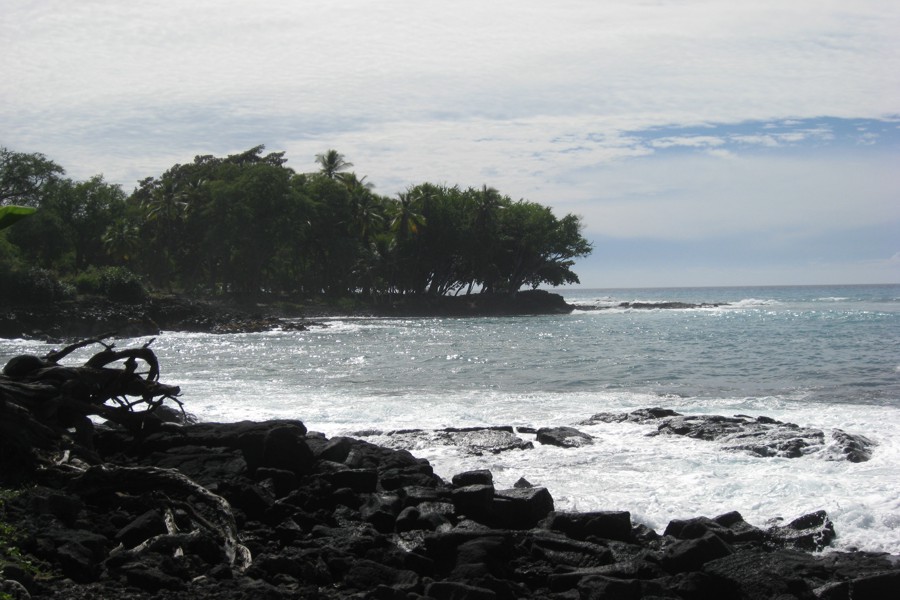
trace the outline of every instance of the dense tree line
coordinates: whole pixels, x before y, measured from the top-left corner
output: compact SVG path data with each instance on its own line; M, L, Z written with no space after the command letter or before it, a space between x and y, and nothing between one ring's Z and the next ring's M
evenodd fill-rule
M0 147L0 203L37 207L35 215L0 233L0 272L9 279L14 273L53 273L78 284L92 281L91 274L115 272L139 277L154 288L200 294L272 294L382 297L396 294L439 295L479 292L513 294L523 286L559 285L578 282L572 259L589 254L591 246L581 235L581 219L570 214L558 219L547 206L524 200L514 201L491 187L470 188L422 183L392 197L377 194L372 184L352 171L352 164L334 149L316 156L317 172L298 173L286 166L283 152L265 153L262 145L228 157L198 156L191 163L174 165L162 174L141 180L131 194L97 176L81 182L66 178L63 169L41 154L21 154Z

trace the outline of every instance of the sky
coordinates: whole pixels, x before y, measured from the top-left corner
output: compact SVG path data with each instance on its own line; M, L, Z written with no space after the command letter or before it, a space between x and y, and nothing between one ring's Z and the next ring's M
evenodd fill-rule
M895 0L515 0L266 1L182 0L0 0L0 145L15 151L43 153L77 180L100 174L130 193L137 181L204 154L226 156L264 143L268 152L282 151L297 172L315 171L314 155L335 148L381 193L391 196L421 182L497 188L502 194L550 205L557 215L579 214L595 251L574 266L584 288L865 283L900 283L900 3Z

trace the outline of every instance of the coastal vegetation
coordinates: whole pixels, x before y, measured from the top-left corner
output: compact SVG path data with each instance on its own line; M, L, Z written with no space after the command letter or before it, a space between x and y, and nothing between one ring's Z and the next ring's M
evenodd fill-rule
M81 182L67 178L62 167L40 154L25 154L0 147L0 205L36 208L35 214L0 232L0 301L52 301L83 292L139 302L146 289L208 297L352 298L375 302L398 297L436 297L474 293L512 296L522 288L577 283L573 260L591 253L591 245L581 234L581 218L570 214L558 218L549 207L525 199L515 200L486 185L479 188L421 182L392 197L378 194L370 180L352 171L352 163L334 149L315 156L316 171L301 173L288 167L283 152L265 153L262 145L228 157L198 156L190 163L174 165L163 173L142 179L130 194L98 175Z

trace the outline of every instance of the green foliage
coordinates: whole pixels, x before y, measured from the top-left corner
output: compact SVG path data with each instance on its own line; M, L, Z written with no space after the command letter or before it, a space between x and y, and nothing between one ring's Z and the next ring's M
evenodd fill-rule
M515 202L491 187L470 188L422 183L391 197L376 194L373 185L350 170L352 163L334 149L316 156L317 171L298 174L286 166L283 152L265 154L261 145L241 153L225 157L198 156L190 163L175 165L160 175L142 180L130 197L98 176L81 183L52 176L35 189L38 214L4 233L10 244L0 254L10 264L26 264L73 275L81 291L135 303L146 297L141 278L155 287L251 297L263 294L288 298L313 296L377 298L395 294L442 295L476 291L512 294L524 286L555 285L577 282L573 260L591 252L590 244L581 236L581 219L571 214L558 219L548 207L523 200Z
M36 209L32 207L26 207L11 205L6 206L0 206L0 230L10 227L13 223L33 214Z
M14 152L4 147L0 147L0 205L11 204L19 204L29 206L38 206L43 195L45 187L63 175L63 169L39 153L30 154Z
M75 287L79 293L102 296L112 301L127 303L139 303L145 301L148 297L148 293L139 276L124 267L108 267L96 268L92 267L76 276L74 280Z
M29 269L7 268L0 267L0 302L8 304L37 304L54 302L73 298L75 294L74 287L60 281L54 272L49 270L35 267Z
M0 489L0 573L7 564L16 565L34 577L42 574L31 559L24 555L20 548L22 535L17 527L6 519L2 513L7 503L22 493L18 490ZM0 594L0 600L3 600L4 595Z

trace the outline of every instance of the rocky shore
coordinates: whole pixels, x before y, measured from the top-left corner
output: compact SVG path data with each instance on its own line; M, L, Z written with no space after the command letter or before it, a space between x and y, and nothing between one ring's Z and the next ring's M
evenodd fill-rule
M272 302L224 301L207 301L175 296L159 296L138 304L117 303L95 298L33 305L0 306L0 338L23 338L44 340L56 343L64 339L93 337L113 332L119 337L133 337L157 335L162 331L181 331L223 334L278 330L301 329L322 324L316 319L345 316L444 317L564 314L574 309L561 296L541 290L519 292L515 297L477 294L466 296L431 297L423 296L402 296L367 302L329 302L322 300L310 300L303 304L288 304Z
M462 472L446 480L402 446L421 438L461 446L471 453L527 451L533 442L571 448L594 442L577 428L451 428L442 430L366 431L330 439L295 420L229 423L190 423L162 401L180 404L178 388L159 383L159 364L148 345L123 351L101 340L86 340L42 357L22 356L9 361L0 376L0 527L0 599L301 599L477 600L626 598L854 600L890 598L900 584L900 556L829 549L838 532L825 511L794 515L779 523L749 524L736 512L671 521L662 533L635 522L627 511L558 512L551 491L522 479L509 489L498 489L489 470ZM791 458L816 453L827 460L865 461L874 450L871 440L843 431L836 436L763 417L684 416L660 407L620 414L599 414L584 422L656 423L656 435L686 436L719 444L723 450ZM81 367L62 367L58 361L69 352L90 343L103 348ZM91 424L86 416L106 418L104 425Z
M617 598L878 599L890 597L900 583L899 557L861 552L824 552L837 533L825 512L801 515L789 522L761 528L746 523L739 513L672 521L662 535L632 521L628 512L557 513L550 490L520 482L514 489L496 489L490 471L460 473L447 482L435 475L429 463L403 450L393 450L349 437L330 438L308 431L301 421L285 421L167 425L139 439L121 428L98 428L90 456L63 455L25 487L3 493L0 510L3 592L11 598L122 599L215 598L536 599Z

